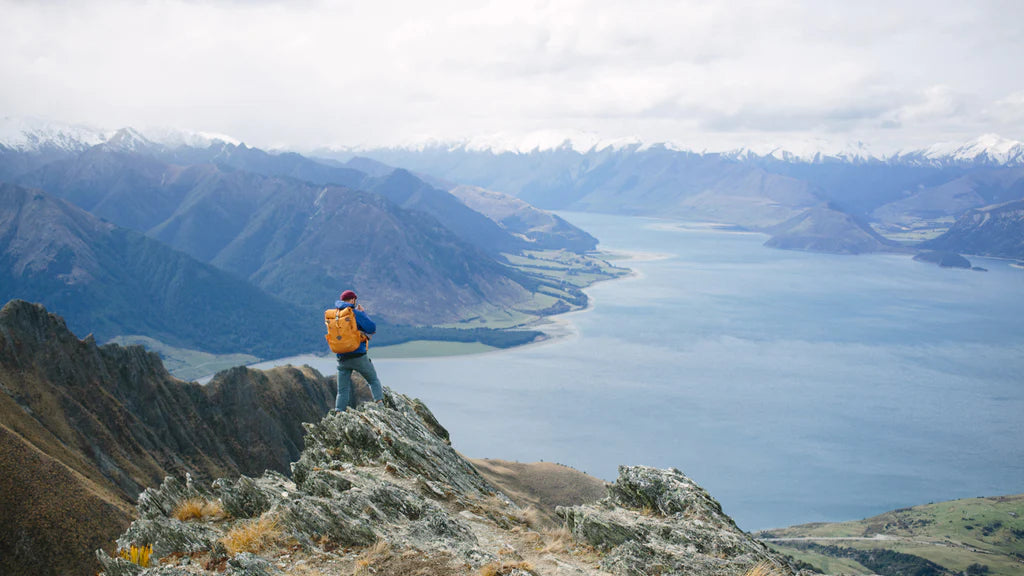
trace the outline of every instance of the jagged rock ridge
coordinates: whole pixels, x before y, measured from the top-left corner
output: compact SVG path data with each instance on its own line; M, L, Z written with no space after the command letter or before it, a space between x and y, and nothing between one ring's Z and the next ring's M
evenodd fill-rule
M306 449L292 467L292 479L270 472L256 479L218 480L208 487L197 481L169 479L159 488L147 490L139 499L139 518L118 541L119 548L152 545L154 558L163 558L161 567L142 570L121 559L98 553L107 575L136 574L150 575L207 574L226 564L236 574L288 574L300 568L311 574L350 574L369 563L405 563L407 573L440 574L477 574L490 567L500 574L605 574L634 575L658 573L742 574L763 560L774 564L779 575L793 572L786 562L737 528L710 496L678 471L623 466L618 482L610 488L608 498L596 504L559 509L575 539L555 547L553 533L535 530L527 515L489 483L449 444L448 434L421 402L385 389L383 404L369 403L306 425ZM251 525L257 517L278 527L276 542L250 554L226 549L231 531L241 525ZM231 518L182 521L171 517L174 509L188 498L220 501Z

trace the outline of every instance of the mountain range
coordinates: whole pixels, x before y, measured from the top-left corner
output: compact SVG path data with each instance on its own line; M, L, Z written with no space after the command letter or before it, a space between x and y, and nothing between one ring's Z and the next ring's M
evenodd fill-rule
M498 222L407 171L357 159L375 172L370 174L329 161L317 161L295 154L273 154L216 139L206 147L159 145L131 129L122 129L93 143L66 136L44 146L42 138L26 138L33 146L0 146L0 171L8 181L2 207L11 233L0 236L5 299L17 297L41 301L66 315L76 329L92 332L103 341L116 336L148 336L173 346L214 352L287 353L319 349L319 323L300 321L333 302L341 288L356 288L378 320L390 325L455 325L468 318L500 318L506 325L521 323L555 308L571 309L586 299L577 288L509 265L503 254L535 249L589 251L597 240L554 216L533 208L529 227L515 219ZM533 331L497 338L478 331L386 329L385 339L393 342L416 337L520 342L538 336ZM242 337L231 323L245 316L247 309L262 315ZM29 197L48 208L21 213ZM27 247L38 245L49 248L26 255Z
M259 150L225 137L164 133L159 142L131 129L106 132L48 126L20 127L7 122L0 128L0 178L49 199L63 199L114 226L106 235L129 240L98 242L93 236L73 237L99 228L58 226L69 250L37 254L34 268L21 265L24 249L5 246L8 295L41 301L66 315L72 326L94 332L101 339L138 332L173 345L206 350L228 350L239 337L222 332L228 321L206 331L219 337L198 336L188 302L212 299L195 310L234 310L233 304L257 303L274 318L309 316L344 286L357 288L378 319L392 325L460 325L468 319L515 324L537 315L578 307L586 298L579 289L510 265L505 255L531 250L593 251L598 240L546 210L574 210L721 222L767 233L770 247L834 252L911 251L924 239L927 249L1024 259L1024 224L1011 207L1024 197L1024 172L1019 143L989 135L959 146L947 145L879 157L858 148L844 155L740 151L707 154L633 142L579 149L569 144L513 152L490 148L445 145L320 153L331 158ZM295 331L294 322L273 323L281 328L261 349L283 350L317 340L318 327ZM138 237L169 247L148 268L123 255ZM166 272L170 261L183 270L221 271L217 294L198 295L200 283L187 274ZM71 256L93 264L87 276L62 271ZM132 263L126 277L100 270L126 258ZM36 244L50 242L45 221L19 227L43 236ZM163 317L154 320L143 311L162 306ZM156 245L146 242L141 252L149 259ZM250 285L231 289L228 276ZM121 301L127 314L111 313Z
M229 165L203 164L184 166L164 163L152 156L94 147L73 158L51 163L18 179L19 183L59 196L100 217L139 232L248 281L274 295L303 308L322 306L343 286L356 286L374 303L383 319L397 323L450 323L488 306L513 306L528 300L530 291L510 278L511 272L423 211L403 209L381 194L234 169ZM436 305L424 308L418 301L431 301Z
M1024 198L1024 144L989 135L959 146L947 145L879 157L868 155L799 155L776 152L761 154L745 151L709 153L680 150L664 145L597 146L581 151L568 144L552 148L515 151L440 145L362 150L358 153L388 164L400 165L444 180L502 191L543 209L589 211L720 222L766 232L816 206L826 204L866 224L890 239L919 241L943 234L964 213ZM1020 227L1001 228L1004 237L989 245L952 246L948 249L1011 258L1024 258L1022 251L1009 249L1024 232ZM334 157L343 159L353 152L336 150ZM886 243L878 243L874 249L888 250Z

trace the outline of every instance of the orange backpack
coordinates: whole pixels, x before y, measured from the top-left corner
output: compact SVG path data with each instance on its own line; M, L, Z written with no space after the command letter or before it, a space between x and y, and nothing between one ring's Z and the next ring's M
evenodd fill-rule
M325 311L325 322L327 329L326 339L333 353L347 353L355 351L364 341L368 341L368 337L358 329L353 307L342 308L330 309Z

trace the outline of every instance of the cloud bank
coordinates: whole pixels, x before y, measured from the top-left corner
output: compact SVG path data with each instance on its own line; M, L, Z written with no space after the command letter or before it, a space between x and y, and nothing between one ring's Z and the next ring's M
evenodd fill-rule
M646 0L630 3L603 1L466 2L192 1L187 0L44 2L0 0L0 84L0 114L27 115L107 126L162 126L222 132L260 146L387 145L426 139L464 139L497 132L524 135L539 131L583 131L609 138L636 137L648 142L667 141L702 150L816 137L843 142L866 140L885 150L993 133L1024 139L1024 77L1019 72L1024 46L1024 4L1017 2L818 2L780 1L716 3Z

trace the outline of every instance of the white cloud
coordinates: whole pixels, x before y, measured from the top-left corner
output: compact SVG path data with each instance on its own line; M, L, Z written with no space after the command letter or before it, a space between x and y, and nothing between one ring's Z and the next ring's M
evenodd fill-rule
M34 115L109 126L158 124L230 133L256 145L379 144L419 137L466 138L487 134L559 129L594 132L607 139L628 136L700 144L832 134L899 145L994 132L1017 138L1024 136L1024 121L1012 95L1024 93L1018 58L1024 51L1024 4L989 2L830 3L787 1L718 4L649 0L630 3L572 0L509 2L431 2L249 1L191 2L167 0L139 3L124 0L38 3L0 0L0 84L0 108L8 115Z

